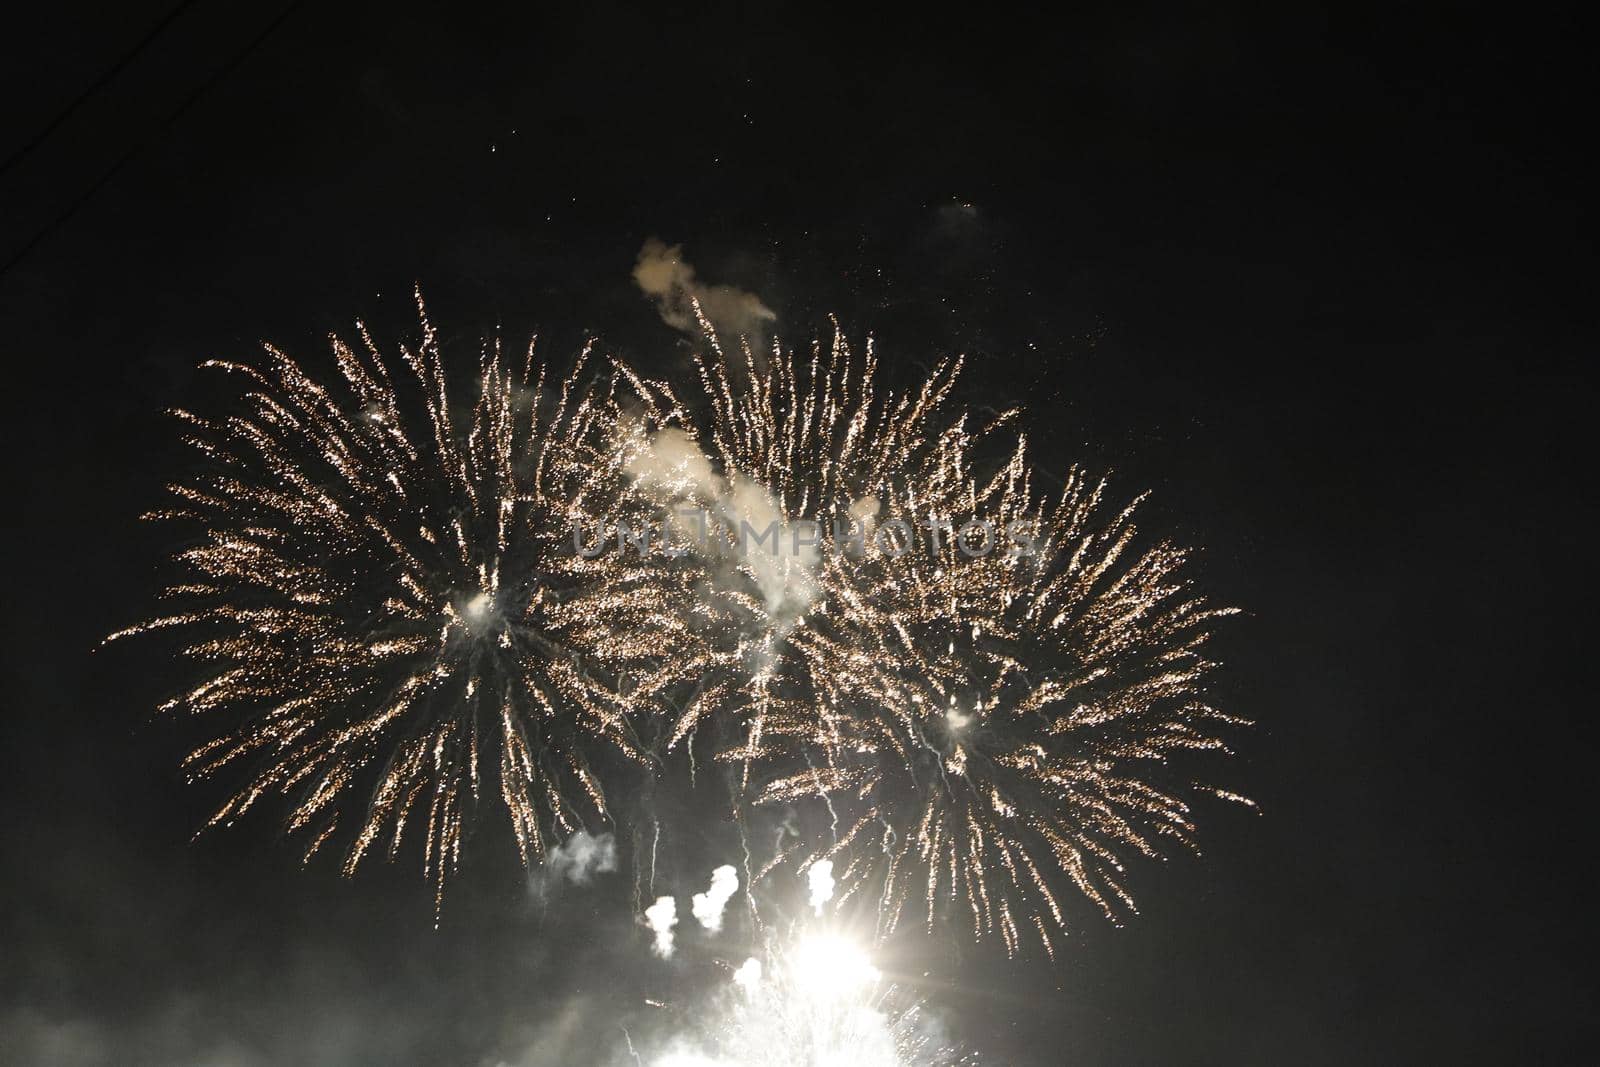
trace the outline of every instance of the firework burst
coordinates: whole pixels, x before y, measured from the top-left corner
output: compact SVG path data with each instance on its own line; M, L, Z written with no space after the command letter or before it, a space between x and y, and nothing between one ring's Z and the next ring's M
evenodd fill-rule
M199 539L175 555L184 577L165 591L171 611L111 637L175 628L190 636L183 652L203 669L203 680L164 705L164 710L222 718L228 727L186 757L192 779L242 769L246 783L226 800L207 825L230 823L272 793L289 799L288 829L308 835L306 859L335 837L347 839L346 873L377 849L395 855L411 825L423 826L423 866L440 888L459 861L470 810L488 795L504 804L525 863L542 856L550 829L563 834L608 811L604 771L647 760L632 723L678 677L673 650L689 639L676 606L686 595L672 571L612 553L588 559L570 548L572 524L642 522L612 455L624 421L638 432L658 430L674 416L656 405L660 393L618 367L585 385L586 351L565 376L550 377L530 346L522 358L506 356L497 341L484 346L465 407L454 407L438 340L418 298L422 341L393 368L361 325L359 347L333 338L339 385L329 390L275 347L253 362L210 362L240 381L239 413L215 420L177 411L206 469L170 490L176 503L147 517L197 527Z
M1073 469L1058 494L1039 492L1012 411L979 422L952 402L962 362L943 361L905 393L884 388L872 344L858 358L840 334L801 357L781 346L729 355L703 320L711 354L696 358L707 425L700 431L667 384L643 379L618 363L586 377L587 350L564 375L486 344L460 407L454 406L437 336L423 313L421 343L392 368L362 326L359 347L332 340L338 375L331 390L274 347L254 362L213 363L239 380L238 413L216 420L178 411L205 464L153 518L190 524L198 538L175 556L184 576L164 592L173 610L112 637L176 628L203 677L164 706L224 724L184 762L192 778L243 775L209 824L230 823L271 794L289 800L288 829L307 835L306 858L338 838L347 874L375 851L395 856L413 825L422 827L424 869L442 894L475 809L488 796L507 809L524 863L543 856L549 838L611 816L606 780L636 767L647 786L661 757L686 748L693 782L696 734L708 730L716 758L736 766L734 804L816 803L826 830L785 840L767 867L836 867L844 896L873 902L882 934L906 921L962 922L1015 953L1030 935L1050 950L1068 925L1062 893L1074 888L1114 919L1132 910L1124 860L1194 845L1194 794L1249 801L1180 776L1180 755L1225 749L1221 734L1237 721L1208 702L1206 641L1219 610L1189 588L1182 549L1138 537L1132 506L1110 507L1105 485ZM624 531L662 530L658 550L623 550Z
M915 713L862 716L874 758L841 761L822 777L809 771L779 778L767 787L766 799L791 798L822 786L836 793L834 807L855 815L816 856L849 858L842 877L849 894L875 892L882 931L891 932L908 913L928 924L965 917L975 935L997 934L1011 954L1032 934L1048 952L1069 924L1058 886L1070 885L1113 921L1136 909L1124 882L1128 856L1160 857L1171 846L1195 849L1192 795L1202 792L1249 805L1240 795L1181 777L1178 757L1190 752L1227 752L1220 733L1246 723L1215 708L1205 697L1205 681L1216 665L1203 652L1213 622L1233 611L1209 606L1181 577L1185 553L1166 544L1135 550L1134 506L1113 510L1104 505L1105 486L1074 470L1056 503L1039 515L1035 550L993 562L945 558L945 572L1000 592L998 596L930 600L917 593L902 605L905 629L933 651L937 671L898 680Z
M1009 514L1010 502L1027 484L1019 459L999 477L981 485L971 470L971 450L1012 416L975 429L965 416L942 418L961 363L944 361L912 395L878 394L876 359L870 344L864 360L855 360L842 335L804 362L780 347L759 357L747 347L732 361L706 326L714 357L696 360L710 416L709 449L677 430L640 442L625 464L646 494L668 507L691 506L709 521L710 533L687 558L703 603L706 645L699 684L677 717L668 742L674 746L712 719L733 718L743 723L742 741L719 755L745 767L793 743L816 749L831 766L845 750L863 744L859 715L864 707L889 717L915 718L911 701L949 676L948 657L929 655L903 615L909 595L937 603L992 592L941 566L942 557L956 551L953 540L932 556L919 556L911 543L932 517ZM847 531L847 542L823 543L838 531ZM914 678L915 693L898 682Z
M720 756L740 763L756 803L818 802L828 820L819 845L793 845L778 861L838 860L846 894L875 895L883 933L915 914L929 926L964 917L976 936L995 935L1014 954L1028 935L1050 950L1069 923L1060 893L1070 885L1114 919L1134 909L1124 878L1126 856L1161 856L1165 844L1193 848L1192 794L1201 790L1248 804L1238 795L1174 777L1173 758L1191 751L1225 751L1220 731L1242 722L1212 707L1203 693L1214 664L1203 652L1212 622L1231 611L1210 606L1181 576L1186 553L1164 542L1140 548L1132 506L1109 508L1104 485L1073 469L1059 494L1048 497L1034 487L1024 439L1003 433L1013 412L978 425L948 403L962 364L942 361L918 387L899 395L880 389L874 351L858 359L840 336L801 359L781 348L729 358L707 326L712 355L698 363L710 417L711 455L684 497L741 502L728 517L775 517L784 540L776 556L746 549L702 578L725 608L724 653L679 718L675 740L721 715L742 722L742 736ZM802 516L855 532L856 541L807 555L786 547Z

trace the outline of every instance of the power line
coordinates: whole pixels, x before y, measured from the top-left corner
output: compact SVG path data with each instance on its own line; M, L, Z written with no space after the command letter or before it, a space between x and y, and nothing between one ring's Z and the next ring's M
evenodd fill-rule
M162 124L155 134L136 144L125 153L85 191L40 230L0 267L0 279L6 275L45 239L71 219L85 204L120 172L123 167L154 141L171 129L199 99L257 50L300 5L303 0L293 0L269 24L238 53L189 94Z
M197 0L182 0L172 9L127 52L77 95L43 128L32 138L9 156L0 168L0 178L7 174L42 144L90 98L110 82L137 57L179 16Z

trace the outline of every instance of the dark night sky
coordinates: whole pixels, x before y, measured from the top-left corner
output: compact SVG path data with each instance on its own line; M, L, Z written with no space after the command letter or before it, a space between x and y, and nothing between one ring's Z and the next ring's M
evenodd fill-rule
M436 933L428 888L408 870L302 870L269 817L190 843L216 793L182 787L176 767L189 735L147 713L181 678L156 647L94 647L147 610L170 534L134 522L184 462L162 409L216 399L193 365L270 340L310 357L359 314L390 339L410 336L409 286L420 280L449 345L540 330L558 352L592 331L644 365L670 366L682 349L627 277L646 236L680 242L704 277L761 293L789 335L806 340L834 311L854 331L874 331L893 375L958 349L972 356L967 396L980 405L1022 404L1045 471L1082 461L1155 493L1148 522L1205 547L1198 574L1208 590L1249 610L1225 637L1227 706L1257 720L1231 773L1264 811L1207 810L1206 854L1136 873L1143 914L1116 930L1087 914L1056 968L933 945L914 963L937 1007L972 1045L1012 1064L1577 1062L1595 1058L1591 915L1593 478L1579 460L1595 411L1587 364L1595 335L1583 44L1593 28L1531 7L1502 18L1409 10L1089 12L1013 18L996 9L837 17L797 7L495 12L198 1L100 12L75 4L9 26L0 50L0 272L9 589L0 726L4 912L0 916L0 1062L61 1065L566 1064L616 1041L610 1005L666 986L665 969L613 978L616 901L561 899L540 910L488 831Z

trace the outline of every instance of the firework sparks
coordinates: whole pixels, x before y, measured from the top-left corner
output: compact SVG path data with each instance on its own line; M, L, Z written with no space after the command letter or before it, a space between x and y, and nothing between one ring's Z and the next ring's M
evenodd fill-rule
M963 596L938 568L896 558L927 517L963 514L987 505L1004 491L998 483L980 492L970 473L970 449L995 427L972 429L963 417L941 426L938 419L959 370L959 362L942 363L917 396L877 396L876 361L870 346L863 366L854 360L840 335L828 354L814 348L808 370L780 347L764 361L745 348L741 367L726 357L706 324L716 358L699 361L700 377L711 412L710 453L696 439L673 430L646 442L628 464L640 487L666 506L691 505L712 519L713 535L700 541L708 627L723 626L695 697L683 709L669 739L674 745L719 714L736 714L747 724L742 748L722 755L748 764L782 738L820 742L829 762L859 740L843 709L890 701L885 679L940 666L925 658L898 618L906 581L929 583ZM859 540L861 552L820 552L816 532L849 528Z
M764 771L757 802L819 801L829 820L824 843L792 856L803 866L837 875L850 893L875 892L884 933L915 912L929 925L964 914L975 936L997 935L1012 954L1031 936L1049 951L1068 925L1061 889L1069 885L1114 919L1135 907L1123 881L1127 855L1160 856L1164 843L1193 848L1195 791L1249 803L1235 794L1172 778L1173 758L1190 751L1225 751L1220 732L1242 722L1212 707L1203 692L1214 665L1203 652L1213 621L1231 611L1210 606L1182 577L1186 553L1165 543L1141 548L1133 522L1135 506L1108 508L1105 485L1073 469L1058 496L1035 490L1023 438L1002 433L1014 412L978 426L948 403L962 364L941 362L919 387L900 395L880 390L873 348L858 360L840 335L802 360L776 342L771 352L730 358L704 322L713 355L698 362L710 416L710 454L676 444L690 476L671 485L678 498L721 509L729 526L748 515L776 521L781 546L774 555L742 551L701 579L725 611L724 653L680 717L674 741L719 716L740 718L744 736L720 756ZM789 535L807 517L854 534L843 550L803 554ZM713 563L729 552L713 539Z
M1109 507L1105 485L1073 469L1058 495L1038 491L1011 411L979 423L951 403L962 363L945 360L905 394L883 389L871 344L859 359L840 335L801 358L781 346L729 356L702 318L712 354L696 358L709 420L700 433L670 388L622 367L585 379L586 353L565 376L485 345L466 409L453 408L436 334L423 313L421 344L393 371L363 326L358 349L334 339L338 384L330 390L276 348L258 362L213 364L238 376L243 413L216 420L178 412L208 469L171 489L177 503L152 517L197 525L199 539L176 555L185 575L165 592L175 610L116 635L180 628L204 677L165 708L228 718L230 726L187 757L192 778L244 768L245 780L210 821L228 824L273 793L289 799L288 828L308 835L306 857L342 837L347 874L376 850L395 855L413 825L423 826L423 867L439 888L458 864L469 815L487 792L507 809L524 863L609 810L604 780L630 764L648 775L666 751L687 748L693 779L695 734L711 726L716 757L737 766L739 788L755 803L817 802L827 833L782 845L765 871L791 862L819 887L876 902L881 934L915 914L929 926L958 918L1015 953L1027 936L1051 949L1068 924L1062 894L1070 886L1114 919L1132 909L1124 860L1194 845L1193 795L1241 796L1175 777L1184 752L1223 751L1222 731L1240 723L1208 702L1206 640L1220 610L1188 587L1183 550L1137 538L1133 506ZM622 531L650 529L662 515L663 553L622 551ZM695 904L695 917L713 929L729 895L715 883ZM587 551L574 531L618 532L617 551ZM685 504L700 516L698 538L685 527Z
M922 648L934 647L936 670L920 677L914 716L869 717L877 759L839 769L841 792L860 812L822 854L853 857L843 879L856 890L877 886L879 919L888 933L911 911L929 924L965 915L975 935L997 934L1012 954L1031 933L1049 952L1068 924L1058 885L1067 884L1113 920L1136 909L1124 880L1127 856L1160 857L1166 844L1195 849L1192 794L1204 792L1249 805L1243 797L1179 777L1173 766L1187 752L1227 752L1219 733L1244 722L1215 708L1205 697L1206 679L1216 665L1203 652L1213 621L1233 611L1209 606L1180 576L1186 554L1165 543L1137 551L1132 506L1107 514L1103 486L1074 471L1055 504L1039 513L1037 550L989 566L978 560L943 560L955 583L977 582L1000 594L935 600L909 594L901 617ZM769 787L780 795L806 783L800 775Z
M586 558L567 547L572 523L639 522L613 458L627 394L627 423L643 432L671 419L652 387L619 369L584 386L587 350L566 376L550 378L531 347L520 360L486 344L466 410L453 406L436 333L422 312L422 342L393 369L362 326L358 348L332 339L340 382L330 390L275 347L255 362L209 363L238 377L242 412L217 420L177 411L207 470L171 488L175 504L148 517L197 526L199 539L175 556L186 576L163 594L174 610L108 638L172 628L195 634L183 651L204 670L203 680L165 705L164 710L228 716L232 727L190 753L184 765L193 779L248 765L245 784L224 802L208 825L231 823L271 793L289 798L288 828L309 835L306 859L344 830L347 874L376 849L395 855L410 825L424 826L424 868L440 887L459 862L467 816L487 792L504 804L525 863L544 855L550 832L574 833L589 816L609 817L602 768L646 760L632 723L676 677L672 650L688 638L675 604L686 595L674 575L649 561L610 555Z

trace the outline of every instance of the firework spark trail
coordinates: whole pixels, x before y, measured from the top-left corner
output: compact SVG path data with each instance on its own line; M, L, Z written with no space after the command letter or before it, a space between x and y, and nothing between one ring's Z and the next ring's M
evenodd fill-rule
M466 410L453 405L438 339L417 297L423 338L395 370L359 323L359 346L331 339L340 379L331 390L271 345L255 362L210 362L239 379L241 412L214 419L177 411L207 470L169 488L176 504L146 517L198 527L199 540L175 555L186 576L164 592L172 611L107 638L174 628L193 634L183 652L203 669L205 678L163 709L225 718L231 727L190 754L184 764L192 779L248 764L247 779L207 824L230 824L270 793L289 798L288 829L310 834L307 859L340 831L350 840L343 865L348 874L375 848L394 856L411 824L424 827L423 866L440 890L459 861L468 812L491 790L507 810L524 863L541 857L551 835L577 832L588 815L609 818L602 768L647 760L634 728L679 676L679 649L693 642L676 607L688 594L673 573L647 560L608 555L587 559L568 546L574 521L611 526L645 517L611 454L624 432L656 432L673 419L670 393L619 368L585 385L586 350L565 377L551 377L532 351L514 360L495 342L483 348Z
M723 654L702 661L701 697L682 710L674 741L719 715L743 722L744 739L718 756L763 771L757 803L821 802L833 824L826 841L793 857L802 868L825 859L838 861L846 896L877 886L881 932L892 932L910 911L931 927L963 914L974 936L996 935L1013 954L1030 935L1049 952L1068 926L1061 890L1069 885L1114 920L1135 909L1124 878L1127 855L1160 856L1163 843L1194 848L1194 793L1250 803L1236 794L1178 778L1171 762L1186 752L1226 751L1219 733L1243 722L1212 707L1204 693L1213 665L1203 651L1212 623L1232 611L1211 606L1182 577L1187 553L1163 542L1147 546L1137 539L1133 505L1110 508L1105 485L1074 468L1059 495L1048 498L1033 487L1024 438L1002 432L1016 413L1006 412L982 426L949 408L961 361L939 363L920 386L900 395L880 390L875 349L857 359L839 332L803 360L777 342L761 359L747 346L731 357L704 321L710 355L696 358L709 416L708 451L687 433L671 440L681 478L668 484L673 499L721 509L726 518L774 517L785 535L804 518L857 533L852 545L803 559L733 553L715 538L701 587L717 602ZM1001 458L986 469L979 457L991 451Z

